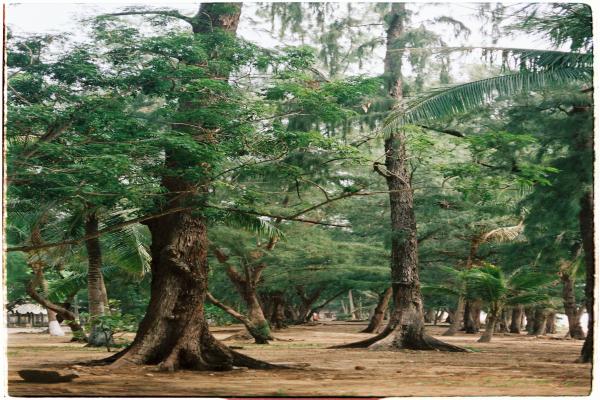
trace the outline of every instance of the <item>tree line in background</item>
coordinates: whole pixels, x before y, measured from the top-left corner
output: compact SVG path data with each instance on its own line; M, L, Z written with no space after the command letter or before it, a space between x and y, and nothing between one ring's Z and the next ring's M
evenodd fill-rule
M55 34L8 38L7 204L7 260L9 301L30 297L48 310L49 318L67 321L76 339L97 346L111 346L118 329L135 329L135 340L105 363L159 364L167 371L182 368L224 370L237 366L277 368L226 347L209 333L207 322L240 322L257 343L267 343L290 323L305 323L317 311L332 307L351 320L371 316L368 339L338 347L403 348L422 350L469 351L426 335L425 322L437 322L443 312L448 313L448 335L479 332L481 310L488 314L480 341L490 341L494 332L553 333L555 313L567 314L570 337L585 340L580 360L592 361L594 260L593 227L593 113L591 9L583 4L508 6L485 4L477 6L484 33L495 39L502 33L524 32L544 38L561 51L449 46L469 36L468 25L447 15L417 23L420 5L401 3L349 4L311 3L203 3L193 17L168 9L134 8L86 21L89 40L77 43ZM261 18L282 43L309 43L266 48L239 37L238 26L247 11L249 18ZM382 75L358 73L380 51L384 52ZM471 69L469 83L453 84L456 69ZM82 326L73 309L74 303L86 308L88 326ZM579 320L585 309L588 314L587 340ZM451 28L452 34L437 34L439 26Z

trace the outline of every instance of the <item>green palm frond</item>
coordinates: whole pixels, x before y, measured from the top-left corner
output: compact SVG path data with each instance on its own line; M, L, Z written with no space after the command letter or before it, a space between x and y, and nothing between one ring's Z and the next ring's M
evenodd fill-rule
M492 101L498 97L512 95L523 92L564 85L580 81L590 82L593 74L592 65L580 67L552 67L546 70L525 71L488 78L449 87L437 88L420 97L410 100L387 118L382 129L385 135L389 135L398 130L403 126L416 123L422 121L441 118L450 115L469 111ZM560 62L556 58L554 62ZM543 62L550 62L548 59Z
M48 299L53 302L62 302L68 298L68 296L75 294L78 291L85 288L87 284L87 271L75 272L61 279L50 281L48 287ZM119 272L119 268L118 267L112 265L108 266L104 266L101 270L104 277L109 277Z
M458 288L454 288L438 285L422 285L421 290L423 294L434 296L442 296L459 297L462 293Z
M132 275L140 277L149 272L150 268L151 257L148 250L149 246L150 238L147 227L141 224L133 224L127 226L122 229L106 234L101 238L101 242L105 250L103 255L105 263L114 265Z
M284 233L276 226L267 220L264 219L257 216L235 212L226 212L221 215L223 224L233 228L240 228L250 232L270 239L274 237L284 239L285 237Z
M508 279L509 285L513 291L522 292L527 292L540 289L549 285L553 282L557 280L557 276L528 271L521 268L511 274Z
M502 275L501 271L497 268L492 266L483 266L485 267L476 268L469 270L466 276L468 297L471 298L479 298L488 302L500 300L507 292L508 288L505 280Z
M527 293L515 296L510 296L506 301L506 305L511 306L520 305L524 305L539 304L548 302L550 298L547 294L538 292L534 292L530 293Z

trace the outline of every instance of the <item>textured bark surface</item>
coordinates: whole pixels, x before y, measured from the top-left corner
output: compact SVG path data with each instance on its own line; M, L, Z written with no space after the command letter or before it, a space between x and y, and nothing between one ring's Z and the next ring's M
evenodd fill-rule
M556 313L554 312L550 312L547 316L546 321L546 325L545 329L547 334L554 334L557 332L556 327L555 321L556 319Z
M585 334L581 325L580 319L581 317L581 309L577 305L575 295L574 279L567 273L561 273L562 293L564 310L568 320L569 332L569 336L574 339L581 340L585 340Z
M158 364L163 370L174 370L180 368L200 370L230 370L234 365L255 368L272 368L270 364L258 361L233 351L216 340L209 331L204 311L204 303L207 292L208 266L208 243L206 223L203 216L189 211L181 211L146 221L152 237L151 253L152 259L151 266L152 278L150 303L133 342L129 348L105 360L113 362L114 367L130 364ZM241 3L203 3L191 23L194 33L208 33L218 28L235 35L241 10ZM164 174L161 185L170 195L169 201L162 207L165 211L197 204L207 195L210 182L189 182L178 174ZM166 148L166 167L174 170L189 167L174 154L175 150ZM212 140L201 127L185 127L198 140ZM199 105L191 102L179 106L184 112Z
M520 334L521 332L521 324L522 320L523 308L521 305L519 305L512 308L512 314L509 332L512 333Z
M374 311L373 315L370 320L369 325L363 330L360 332L367 333L379 333L383 324L384 317L390 300L392 295L392 288L388 287L379 295L379 299Z
M88 338L88 345L93 346L104 346L112 341L111 332L105 332L99 327L98 318L104 316L108 307L107 300L107 296L101 269L102 267L102 255L99 237L85 241L88 260L87 285L88 291L88 303L91 325L91 329ZM99 227L99 222L96 215L92 213L88 215L85 224L85 236L97 234Z
M547 311L539 307L535 309L533 316L532 327L530 334L538 336L538 335L542 335L546 333L546 325Z
M490 308L489 312L487 316L485 331L479 339L478 342L485 343L490 342L493 336L501 311L498 306L493 304Z
M463 316L465 305L464 297L459 295L457 306L452 316L451 316L449 312L449 318L451 317L451 319L449 328L444 332L443 336L452 336L456 334L459 330L461 326L461 322L463 321Z
M584 362L593 362L594 321L595 317L594 302L595 266L594 223L593 195L591 191L585 194L580 201L581 209L579 217L580 219L580 228L582 235L586 269L586 286L585 290L586 296L586 306L588 314L588 330L579 361Z
M465 351L465 349L442 342L425 334L425 329L418 266L417 230L413 202L413 194L407 160L405 132L401 130L392 134L384 141L385 159L384 165L374 163L374 170L385 177L389 193L391 229L391 261L392 296L394 307L388 325L379 335L367 340L337 347L370 347L376 349L399 349L403 348L421 350ZM404 24L407 18L407 12L404 3L392 3L390 12L386 17L387 24L386 53L384 64L384 73L388 95L391 99L398 101L402 99L402 57L398 56L396 51L405 32Z
M276 291L271 294L271 306L270 321L274 329L283 329L287 327L285 320L286 319L285 312L285 305L284 294L280 291Z

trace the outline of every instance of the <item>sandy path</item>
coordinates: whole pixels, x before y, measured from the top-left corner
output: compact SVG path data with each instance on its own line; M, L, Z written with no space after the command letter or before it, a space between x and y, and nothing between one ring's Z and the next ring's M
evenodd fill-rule
M463 334L443 339L454 344L471 347L476 352L465 354L455 353L403 351L332 350L325 347L371 336L366 334L357 333L364 324L330 324L326 325L293 327L277 333L278 337L294 341L278 341L265 345L228 341L228 345L243 346L242 353L273 362L309 363L307 370L254 371L242 369L229 372L196 372L184 371L173 373L158 372L154 366L114 370L103 367L79 367L76 363L108 356L105 349L92 349L68 342L68 337L59 338L37 333L9 333L8 359L9 363L9 394L15 396L293 396L382 396L563 395L588 395L590 386L591 365L574 364L583 342L578 341L510 335L495 337L491 344L476 343L477 336ZM80 374L79 378L70 383L52 384L29 384L21 380L16 371L27 368L65 370L74 365ZM240 327L214 328L216 338L223 339ZM439 336L443 328L432 327L429 332Z

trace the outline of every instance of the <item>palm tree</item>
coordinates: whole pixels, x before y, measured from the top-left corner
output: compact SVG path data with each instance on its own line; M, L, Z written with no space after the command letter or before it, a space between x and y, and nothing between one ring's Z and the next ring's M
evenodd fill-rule
M541 273L528 271L523 268L518 269L507 276L500 268L491 264L486 264L464 272L466 282L467 296L481 299L488 304L488 313L485 330L478 342L490 342L492 338L496 324L503 308L507 306L538 304L548 301L548 296L544 290L555 278Z
M557 47L570 42L571 52L530 50L525 49L495 48L506 58L511 54L519 58L519 71L503 75L447 87L437 88L424 95L402 104L384 121L383 131L388 137L406 125L421 123L426 120L433 120L454 114L471 110L490 102L501 96L509 96L524 92L533 91L577 83L586 85L582 92L589 93L593 91L592 81L593 71L592 16L589 4L552 4L552 13L539 17L537 13L538 9L534 6L534 11L521 20L515 27L524 31L540 33L547 38ZM586 272L586 305L589 313L588 332L579 361L584 362L591 362L593 353L594 297L595 263L593 195L591 188L585 191L580 200L581 208L579 218L585 256ZM593 140L589 140L586 144L588 150L593 152ZM588 113L593 107L585 107L581 110Z

